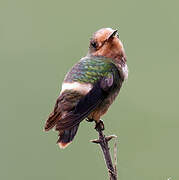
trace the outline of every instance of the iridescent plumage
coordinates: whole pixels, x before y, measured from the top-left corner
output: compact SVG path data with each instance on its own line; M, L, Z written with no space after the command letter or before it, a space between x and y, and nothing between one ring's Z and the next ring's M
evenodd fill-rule
M47 131L54 127L59 133L59 137L58 142L61 148L66 147L73 139L78 129L80 122L85 119L94 120L98 124L100 121L101 116L105 114L112 103L118 94L124 80L127 77L128 73L126 62L126 58L123 46L121 42L116 35L117 31L113 30L109 28L105 28L96 32L90 42L90 46L88 55L80 60L77 64L75 64L65 77L64 81L62 85L62 90L58 98L55 106L53 111L46 122L45 129Z

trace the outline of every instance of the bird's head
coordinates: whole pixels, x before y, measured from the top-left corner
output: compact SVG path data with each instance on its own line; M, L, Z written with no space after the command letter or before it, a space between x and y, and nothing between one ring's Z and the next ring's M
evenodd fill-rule
M118 62L118 61L122 61L124 64L126 61L126 57L122 42L120 41L117 30L114 30L110 28L103 28L94 33L90 41L89 52L90 55L95 56L100 56L110 58Z

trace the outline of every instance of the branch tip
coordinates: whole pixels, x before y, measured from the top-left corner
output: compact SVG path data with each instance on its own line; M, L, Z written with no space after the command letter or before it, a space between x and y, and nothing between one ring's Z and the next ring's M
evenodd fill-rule
M105 138L107 142L114 138L118 138L117 137L116 135L112 135L108 136Z
M100 143L100 140L98 139L93 139L95 140L90 140L90 142L98 144Z

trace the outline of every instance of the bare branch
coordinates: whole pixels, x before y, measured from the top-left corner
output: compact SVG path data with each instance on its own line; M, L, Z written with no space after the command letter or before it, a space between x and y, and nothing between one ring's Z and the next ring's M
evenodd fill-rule
M105 135L104 135L102 130L97 130L99 134L99 139L91 140L91 142L95 143L100 144L100 146L102 150L104 157L105 161L109 174L110 180L117 180L117 172L116 163L115 161L115 166L113 166L111 156L109 150L108 143L112 138L116 138L118 136L113 135L105 137ZM115 146L114 152L115 150L114 160L117 161L117 146Z
M114 151L114 171L117 176L117 142L115 138Z

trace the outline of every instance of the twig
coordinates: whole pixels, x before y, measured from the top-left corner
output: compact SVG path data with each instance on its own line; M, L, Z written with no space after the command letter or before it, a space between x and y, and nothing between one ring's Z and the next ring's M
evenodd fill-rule
M115 138L114 151L114 171L117 177L117 142Z
M99 135L99 139L91 140L91 142L95 143L100 144L100 146L102 150L104 157L105 161L109 174L110 180L117 180L117 172L116 163L117 159L116 156L117 158L116 151L117 153L116 146L115 147L115 151L114 156L115 164L113 167L111 156L109 150L108 143L112 138L116 138L118 136L113 135L105 137L105 136L102 131L103 130L98 130Z

